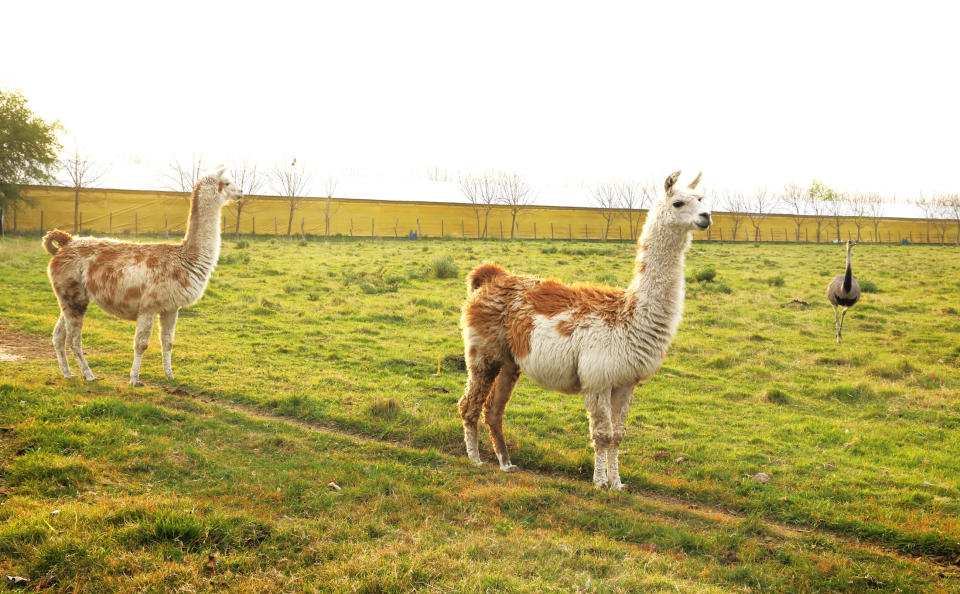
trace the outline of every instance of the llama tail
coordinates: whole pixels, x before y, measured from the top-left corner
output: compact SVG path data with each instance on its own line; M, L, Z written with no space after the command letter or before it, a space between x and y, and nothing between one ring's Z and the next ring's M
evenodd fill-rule
M51 255L56 255L62 247L63 247L73 239L71 235L58 229L54 229L44 236L42 241L45 248Z
M469 295L476 291L486 284L500 276L507 274L506 270L497 264L489 263L485 263L475 267L467 276L467 293Z

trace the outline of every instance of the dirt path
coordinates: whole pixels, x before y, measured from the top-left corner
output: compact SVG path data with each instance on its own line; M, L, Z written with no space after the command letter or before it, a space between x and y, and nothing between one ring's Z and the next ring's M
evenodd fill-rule
M42 340L32 335L18 333L13 331L0 318L0 364L14 362L29 359L48 359L55 358L55 353L50 340Z
M917 565L946 577L960 577L960 561L910 555L843 534L817 528L802 528L763 518L759 521L770 533L781 539L794 540L809 536L813 536L842 543L844 547L860 550L881 557L899 560ZM309 432L333 435L362 443L400 448L407 450L426 451L425 449L401 442L388 441L346 431L335 427L272 414L255 407L225 401L194 393L179 387L154 385L153 387L170 394L198 400L213 407L262 421L285 424ZM746 520L746 516L720 507L688 502L662 494L645 491L632 491L624 494L639 503L653 508L660 513L672 515L685 515L698 518L703 521L718 524L736 524ZM546 472L537 470L521 469L521 474L532 477L536 480L575 480L570 476L560 472ZM448 463L466 463L466 456L455 456L436 450L431 451Z

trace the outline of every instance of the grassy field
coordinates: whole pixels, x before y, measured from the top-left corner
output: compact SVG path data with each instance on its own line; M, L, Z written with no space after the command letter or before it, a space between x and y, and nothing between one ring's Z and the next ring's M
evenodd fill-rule
M685 318L661 372L637 391L620 462L627 493L597 492L591 487L592 454L581 398L545 391L522 378L507 409L505 432L520 474L504 475L492 463L476 469L466 459L456 405L465 380L458 324L465 274L473 264L492 259L516 271L576 282L627 283L633 256L630 245L551 242L376 241L302 242L227 240L206 296L179 318L172 383L163 378L156 336L143 362L141 390L127 386L134 326L90 307L83 342L98 383L62 379L49 346L42 357L0 365L0 574L30 578L19 588L109 590L508 591L960 591L960 251L953 247L860 245L855 250L855 273L868 291L847 317L843 346L834 344L832 310L823 295L827 282L843 268L843 248L825 245L694 244L688 256ZM8 238L0 244L0 326L9 338L47 341L59 310L44 273L48 257L36 237ZM493 453L484 434L480 453L490 461ZM749 478L761 471L771 476L765 485Z

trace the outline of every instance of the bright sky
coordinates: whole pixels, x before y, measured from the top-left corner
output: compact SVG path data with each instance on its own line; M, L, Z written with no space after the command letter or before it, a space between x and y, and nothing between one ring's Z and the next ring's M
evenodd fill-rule
M792 180L807 186L814 177L840 190L870 190L905 196L960 188L960 84L956 30L960 9L950 2L495 2L163 2L48 2L34 0L3 5L4 50L0 56L0 87L22 89L36 113L60 121L92 155L123 170L131 154L158 170L177 156L203 155L208 163L246 157L268 167L294 156L317 173L380 179L382 188L421 177L433 166L451 172L507 168L525 173L535 185L574 188L580 183L614 179L659 180L675 169L703 170L706 187L777 188Z

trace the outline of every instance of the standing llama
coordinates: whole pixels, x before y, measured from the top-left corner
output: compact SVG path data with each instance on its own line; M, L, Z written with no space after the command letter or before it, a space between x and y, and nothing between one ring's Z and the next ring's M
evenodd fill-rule
M627 289L587 285L566 285L556 281L510 274L498 265L487 263L475 267L467 278L468 293L461 318L468 375L465 393L459 402L468 457L480 466L477 426L482 409L502 472L515 472L502 431L504 410L521 371L543 387L570 394L583 393L595 455L593 482L599 488L623 489L618 468L619 448L635 386L651 377L659 368L681 318L684 298L684 257L694 229L705 230L711 223L710 212L702 206L703 191L696 191L700 174L686 187L678 187L679 170L665 180L665 196L652 206L638 242L633 278Z
M138 322L134 342L134 359L130 375L130 384L142 387L139 377L141 359L149 343L155 319L159 313L164 373L168 379L173 379L171 356L175 326L180 308L197 302L203 294L219 256L220 244L220 209L226 202L242 195L238 187L224 175L225 167L220 167L213 173L202 178L192 191L186 234L181 244L141 244L94 238L74 238L68 233L55 229L44 235L43 244L52 257L48 267L48 274L62 312L53 332L53 342L61 370L66 378L74 377L70 369L65 347L68 341L86 381L95 379L82 352L81 335L84 315L91 300L107 312L121 318Z

